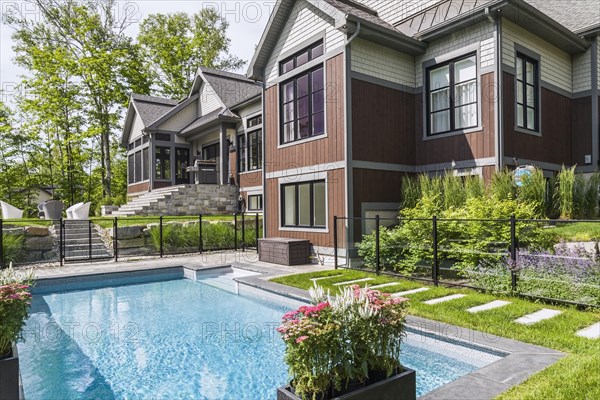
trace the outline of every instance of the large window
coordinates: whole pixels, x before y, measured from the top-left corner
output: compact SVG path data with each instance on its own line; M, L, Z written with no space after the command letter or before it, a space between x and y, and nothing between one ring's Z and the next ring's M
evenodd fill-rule
M477 127L478 123L477 67L475 55L470 55L427 69L428 107L428 134L432 135L450 132L467 128Z
M284 82L280 87L281 143L288 143L323 134L325 130L324 66L320 65L308 71L303 72ZM280 75L285 74L323 55L324 51L322 40L280 62Z
M539 131L539 123L538 110L539 106L538 93L539 84L538 71L538 62L528 57L521 54L517 54L516 63L517 96L516 103L516 126L531 131Z
M134 154L130 154L128 157L128 184L132 184L135 183L135 172Z
M156 179L167 180L171 180L171 155L170 148L166 147L156 147L155 156L155 175Z
M142 156L144 167L142 171L142 179L144 180L148 180L149 178L149 166L148 168L149 162L149 148L147 147L142 150Z
M259 129L248 133L249 166L248 167L249 170L257 170L262 168L262 129Z
M316 228L325 228L326 224L326 206L325 181L320 181L306 182L283 185L281 188L281 210L282 226L287 227Z
M238 135L237 140L237 157L238 171L241 172L245 172L246 170L246 138L244 134L240 135Z
M143 152L139 151L135 153L135 182L139 182L142 181L142 153Z

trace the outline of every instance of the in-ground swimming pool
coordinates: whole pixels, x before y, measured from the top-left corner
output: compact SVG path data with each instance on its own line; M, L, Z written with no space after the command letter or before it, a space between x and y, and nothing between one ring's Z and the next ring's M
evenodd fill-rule
M284 345L275 330L282 314L290 308L290 304L283 305L251 295L237 295L210 285L210 278L203 282L186 279L174 279L155 282L121 285L122 281L111 279L108 287L74 290L77 285L54 285L51 293L34 295L31 312L25 331L26 342L19 344L20 364L26 400L112 399L275 399L277 387L288 382L287 370L283 360ZM409 331L404 347L402 361L404 365L417 371L417 394L423 394L501 358L496 354L435 339Z

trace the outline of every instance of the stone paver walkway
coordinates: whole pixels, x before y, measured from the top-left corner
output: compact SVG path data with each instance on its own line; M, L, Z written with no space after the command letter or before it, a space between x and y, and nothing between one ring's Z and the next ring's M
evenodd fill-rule
M421 287L423 288L419 288L405 291L401 292L394 293L390 296L394 298L397 297L401 297L417 293L423 292L429 290L429 288Z
M562 312L558 310L547 309L543 309L538 311L521 317L513 321L520 324L529 325L534 324L538 322L552 318L562 313Z
M382 288L399 285L401 283L397 282L390 282L392 283L388 283L372 286L371 285L370 289L377 289Z
M511 302L500 300L496 300L482 305L469 308L469 309L466 310L471 313L475 313L483 311L485 311L502 307L512 303Z
M335 286L343 286L352 284L357 283L369 281L374 280L374 278L361 278L363 279L359 279L348 281L336 283L332 284Z
M451 295L439 298L432 299L424 302L424 304L431 305L433 305L454 300L465 297L467 296L464 294L453 294L455 295Z
M600 337L600 322L597 323L592 325L584 329L578 331L576 334L578 336L590 339L599 339Z

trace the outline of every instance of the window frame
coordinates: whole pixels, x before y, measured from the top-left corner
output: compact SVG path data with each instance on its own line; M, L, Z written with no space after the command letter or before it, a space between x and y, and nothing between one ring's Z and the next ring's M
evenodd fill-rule
M441 137L454 134L467 133L481 129L481 114L482 100L480 82L479 50L470 49L459 55L454 55L438 63L425 63L424 73L425 87L425 132L424 139ZM476 104L476 121L474 125L463 127L456 127L456 117L455 113L457 108L455 100L456 96L455 92L456 88L455 75L455 71L454 67L456 63L471 58L475 58L475 78L469 80L464 82L458 82L461 84L474 81L475 84L476 98L475 102L461 104L459 107ZM449 83L448 87L449 95L449 104L447 109L441 110L435 112L448 111L450 115L449 128L448 130L432 133L432 125L431 118L432 114L431 94L437 90L432 90L431 85L430 72L441 68L449 66Z
M246 132L247 164L246 171L250 172L262 170L263 158L263 123L262 114L259 114L247 119L246 127L247 126ZM252 159L253 157L252 150L254 146L251 145L251 136L255 137L255 141L257 150L257 159L256 166L253 166ZM252 121L259 121L254 124L251 126Z
M154 157L153 173L155 174L155 180L168 181L172 181L173 175L171 171L173 163L173 158L172 160L173 152L170 146L155 146ZM160 159L160 174L158 173L156 161ZM169 160L169 167L165 169L165 160ZM169 153L163 152L163 150L169 150ZM168 172L168 178L167 175L167 170ZM160 149L160 154L158 153Z
M279 218L280 216L280 229L287 230L307 230L326 233L328 230L328 216L327 179L317 179L315 180L311 180L295 182L280 183L279 187L280 203ZM314 225L315 214L314 191L314 185L322 182L324 186L324 206L325 225ZM311 223L310 225L300 225L299 190L299 186L309 184L309 197L310 199L309 216ZM294 202L294 225L287 225L285 222L285 204L286 200L285 189L288 187L295 187L294 194L295 197Z
M247 153L248 141L245 132L237 135L236 141L237 155L236 153L237 159L237 165L238 173L243 173L248 171L247 166Z
M258 211L263 211L263 195L261 194L248 194L246 203L247 211L257 212ZM251 200L251 198L255 198L254 197L258 198L259 203L260 207L258 208L250 208Z
M523 48L515 48L514 92L514 127L515 131L532 135L541 136L541 76L540 59L539 55L533 53ZM528 62L534 66L534 83L530 84L527 79L526 68ZM532 109L534 113L534 129L527 128L527 109ZM529 107L527 100L527 93L526 91L528 86L533 86L534 100L533 107ZM519 105L523 106L523 127L518 124ZM519 104L518 93L520 84L523 86L523 104ZM523 72L523 80L519 81L518 72L519 62Z

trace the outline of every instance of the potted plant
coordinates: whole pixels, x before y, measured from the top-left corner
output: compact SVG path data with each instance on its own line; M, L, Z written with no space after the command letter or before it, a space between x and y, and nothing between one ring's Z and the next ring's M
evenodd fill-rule
M17 275L12 266L0 272L0 394L0 399L19 399L19 365L18 356L16 348L16 341L21 338L21 330L28 315L28 311L31 301L31 296L30 291L32 279L32 273L21 276Z
M394 298L379 291L354 285L346 288L335 298L325 294L322 288L315 285L310 291L313 305L301 307L284 315L279 331L286 345L285 359L292 380L290 385L278 389L278 400L288 399L292 400L303 399L321 400L336 399L344 400L355 399L416 399L415 372L402 367L399 360L408 303L406 298Z

